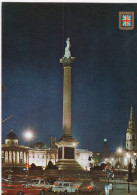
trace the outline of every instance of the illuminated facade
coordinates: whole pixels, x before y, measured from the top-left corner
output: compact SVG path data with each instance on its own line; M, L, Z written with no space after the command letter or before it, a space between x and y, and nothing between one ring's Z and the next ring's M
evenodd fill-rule
M55 138L51 138L50 141L50 147L46 145L41 142L40 141L31 146L28 150L29 156L29 162L28 162L30 166L33 162L36 166L42 166L44 168L47 166L49 161L50 161L55 165L58 158L58 151L53 142L55 142Z
M91 167L92 160L93 154L93 152L87 150L81 149L77 149L76 152L76 160L81 166L84 170L89 171ZM91 160L88 158L91 157Z
M42 168L45 168L48 164L49 160L50 161L55 165L58 159L58 150L55 144L56 142L56 138L51 138L50 141L50 146L46 145L41 142L40 141L34 144L29 147L18 145L18 138L16 134L15 134L13 130L11 130L11 131L7 136L5 140L5 144L2 144L2 167L25 167L27 163L28 164L30 165L33 163L37 166L42 166ZM76 150L75 159L81 166L84 170L90 170L90 165L91 161L89 161L89 157L92 157L93 153L87 150L77 149Z
M135 120L133 114L133 107L131 106L130 116L128 124L128 128L126 132L126 149L129 151L137 151L137 130L135 126Z
M2 167L10 167L15 166L20 167L25 166L25 165L28 161L28 157L27 152L28 154L26 147L24 146L18 145L18 140L17 135L13 132L12 128L11 131L7 136L5 140L5 144L2 144Z

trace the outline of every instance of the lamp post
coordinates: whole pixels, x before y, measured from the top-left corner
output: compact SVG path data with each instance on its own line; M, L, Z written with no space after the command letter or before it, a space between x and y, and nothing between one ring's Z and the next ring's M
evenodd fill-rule
M119 154L118 157L118 162L120 162L120 156L122 152L122 148L120 147L118 147L117 152Z
M130 168L131 164L130 166L131 162L131 158L130 157L130 162L128 166L128 193L130 193L130 187L129 183L130 179Z
M118 147L116 152L118 153L118 173L120 181L121 179L121 175L122 171L121 173L122 163L122 158L121 160L123 149L120 147Z
M126 154L128 159L129 159L128 166L128 180L127 178L128 186L128 193L130 193L130 182L133 182L134 181L132 173L132 167L131 158L131 154L128 153Z
M25 139L28 141L28 146L29 148L30 141L34 138L34 134L32 130L31 129L27 129L23 132L25 133L23 134ZM29 179L29 150L27 153L27 176Z

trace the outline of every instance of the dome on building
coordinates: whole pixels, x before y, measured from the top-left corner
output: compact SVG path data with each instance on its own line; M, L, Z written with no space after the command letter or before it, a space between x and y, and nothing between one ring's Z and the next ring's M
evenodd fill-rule
M17 135L13 132L13 129L11 129L11 132L7 135L6 139L14 139L12 140L17 139L18 139Z
M44 148L42 149L48 148L49 148L49 147L40 141L36 142L35 144L31 145L31 148L37 148L41 149Z
M17 135L13 132L13 129L11 129L11 131L7 136L5 140L5 144L8 145L12 146L13 144L13 146L18 145L18 139Z

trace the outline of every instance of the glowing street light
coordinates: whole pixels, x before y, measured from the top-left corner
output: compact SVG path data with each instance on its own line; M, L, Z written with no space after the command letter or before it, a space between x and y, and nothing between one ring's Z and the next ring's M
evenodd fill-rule
M131 157L132 156L128 153L126 153L127 158L130 159Z
M33 136L32 133L32 132L27 131L25 135L27 140L31 140Z
M121 147L118 147L117 151L118 155L118 161L121 165L122 167L122 153L123 151ZM118 169L119 169L119 168L118 167Z
M23 134L24 137L28 142L34 138L34 134L32 130L30 129L26 129Z
M117 150L118 153L122 153L122 148L119 147Z

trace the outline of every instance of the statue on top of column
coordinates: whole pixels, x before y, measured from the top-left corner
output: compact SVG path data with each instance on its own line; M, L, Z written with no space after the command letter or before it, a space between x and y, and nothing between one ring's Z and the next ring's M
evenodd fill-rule
M64 57L69 58L71 57L70 46L71 48L70 39L71 38L67 38L66 42L65 53Z

